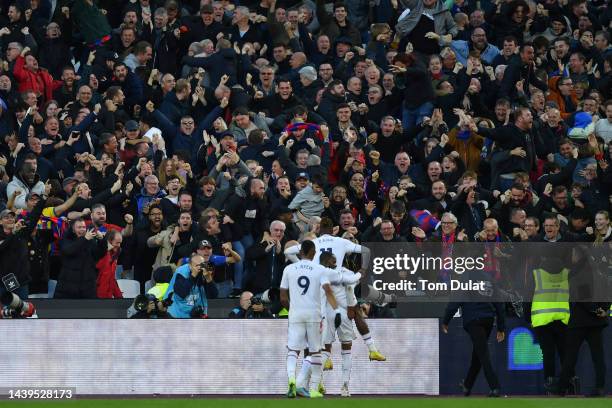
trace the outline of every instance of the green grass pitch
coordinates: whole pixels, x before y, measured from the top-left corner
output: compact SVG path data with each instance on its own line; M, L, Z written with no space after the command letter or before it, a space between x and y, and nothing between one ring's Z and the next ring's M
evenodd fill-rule
M370 408L376 406L383 406L387 408L404 408L408 407L429 408L544 408L552 407L561 408L608 408L612 406L610 398L598 399L570 398L501 398L497 399L477 398L432 397L426 398L413 397L401 398L380 398L376 397L366 398L355 397L346 399L334 398L329 398L321 400L308 400L304 399L288 400L283 398L273 399L239 397L234 399L201 398L183 399L160 398L156 399L77 399L69 401L0 401L0 407L26 407L109 408L239 408L247 406L251 408L319 407L330 408Z

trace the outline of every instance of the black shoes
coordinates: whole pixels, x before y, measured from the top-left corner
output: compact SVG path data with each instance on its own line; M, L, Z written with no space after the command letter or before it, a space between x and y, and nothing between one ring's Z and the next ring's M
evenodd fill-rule
M471 392L471 389L466 387L464 383L464 380L461 380L459 384L459 386L461 390L462 391L464 396L470 396Z
M468 388L465 384L464 380L460 380L459 387L463 393L463 395L467 397L471 395L471 388ZM500 392L498 388L494 389L493 389L489 392L488 397L497 398L501 397L500 396Z
M591 393L586 395L586 397L597 398L604 397L606 396L605 391L603 388L594 388L591 392Z

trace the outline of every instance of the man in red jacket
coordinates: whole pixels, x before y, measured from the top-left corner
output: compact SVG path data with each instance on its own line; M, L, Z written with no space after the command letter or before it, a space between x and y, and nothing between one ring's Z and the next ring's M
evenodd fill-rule
M115 278L117 263L121 249L122 240L122 236L120 232L116 230L108 230L106 234L107 250L103 257L97 262L96 267L98 274L96 288L97 286L97 298L123 298L122 293Z
M17 58L15 64L13 71L14 76L19 86L18 88L19 92L32 91L42 97L41 104L53 98L53 92L62 86L63 82L54 79L46 69L39 68L37 59L30 51L30 47L25 47Z

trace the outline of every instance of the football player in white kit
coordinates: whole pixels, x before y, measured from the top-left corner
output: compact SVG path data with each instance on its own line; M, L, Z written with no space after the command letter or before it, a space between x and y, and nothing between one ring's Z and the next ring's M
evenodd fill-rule
M331 219L325 217L321 219L320 228L320 236L313 240L316 247L316 254L314 261L318 263L321 253L326 252L331 252L336 256L337 268L341 268L344 258L347 253L361 253L361 259L362 263L360 271L363 276L369 264L370 252L368 248L350 241L346 239L334 236L333 231L334 225ZM386 357L379 352L374 343L368 326L353 295L352 297L353 301L348 303L349 314L354 317L357 328L368 348L369 352L369 359L376 361L386 361ZM294 262L297 260L296 254L299 252L301 246L298 245L287 248L284 252L287 258ZM323 350L325 370L332 369L331 351Z
M288 266L284 269L280 287L280 299L283 306L289 309L287 356L287 370L289 386L287 396L293 399L296 395L296 367L299 351L307 348L309 350L312 373L312 385L309 394L310 398L319 398L324 396L316 390L321 380L322 368L321 347L322 343L321 328L322 324L321 297L321 288L323 288L327 302L336 313L334 317L334 323L337 328L341 323L341 312L338 308L328 277L333 272L312 261L315 255L315 246L313 242L307 240L302 243L301 260Z
M350 270L341 266L338 268L336 264L336 258L334 254L330 252L325 252L320 255L320 262L322 266L332 269L334 273L330 278L331 283L338 307L341 311L341 323L337 328L329 324L324 325L323 342L324 340L324 350L331 354L331 346L335 339L337 334L338 338L341 343L342 369L342 379L341 396L350 398L349 385L352 362L351 350L353 338L355 338L352 321L348 316L348 304L355 300L354 291L354 285L358 283L360 276L359 272L356 274ZM334 310L330 308L328 303L326 310L326 318L328 323L335 318Z

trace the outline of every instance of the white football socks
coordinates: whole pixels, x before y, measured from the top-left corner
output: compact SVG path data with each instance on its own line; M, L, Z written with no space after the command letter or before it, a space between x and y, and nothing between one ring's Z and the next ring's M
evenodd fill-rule
M286 363L287 365L287 372L288 378L289 380L294 379L295 379L296 370L296 366L298 357L298 353L292 350L288 350Z
M351 350L342 350L341 354L342 358L342 380L343 384L348 384L350 380L350 377L352 365L352 359Z
M318 386L321 381L322 371L322 355L318 353L311 355L311 384L310 390L317 390Z
M363 339L368 348L369 352L374 352L378 351L375 345L374 346L374 341L371 336L371 333L369 332L361 336Z
M297 381L297 388L303 387L307 389L310 380L311 372L311 357L309 354L303 361Z

